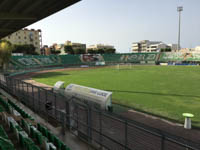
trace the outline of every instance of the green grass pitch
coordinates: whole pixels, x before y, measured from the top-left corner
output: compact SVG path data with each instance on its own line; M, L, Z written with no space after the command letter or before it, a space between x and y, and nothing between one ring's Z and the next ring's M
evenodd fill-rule
M77 70L57 72L51 72L38 75L32 78L38 82L44 83L50 85L54 85L58 81L65 81L66 85L73 83L86 86L100 89L104 90L113 91L113 95L112 100L117 103L121 104L144 111L149 112L154 114L172 119L183 122L184 118L182 117L182 113L187 112L192 113L196 116L192 119L194 125L200 127L200 66L132 66L131 68L121 69L119 70L114 67L101 68L95 69Z

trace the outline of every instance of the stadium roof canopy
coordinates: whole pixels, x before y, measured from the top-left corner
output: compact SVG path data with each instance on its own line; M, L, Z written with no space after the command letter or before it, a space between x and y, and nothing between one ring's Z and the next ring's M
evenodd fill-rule
M27 26L40 20L69 6L81 0L0 0L0 39Z

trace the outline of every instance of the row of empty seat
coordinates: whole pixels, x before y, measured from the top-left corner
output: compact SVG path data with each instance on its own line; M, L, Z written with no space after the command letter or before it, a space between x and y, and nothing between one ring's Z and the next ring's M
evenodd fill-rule
M1 115L1 116L3 123L9 127L9 132L10 132L14 133L16 140L17 138L18 143L21 147L17 149L35 150L39 150L41 149L48 150L70 150L70 148L65 144L57 137L44 126L39 123L35 122L34 118L13 102L10 100L1 95L0 96L0 102L2 109L0 109ZM4 126L0 126L0 149L3 150L13 150L15 149L14 145L8 137L3 127Z

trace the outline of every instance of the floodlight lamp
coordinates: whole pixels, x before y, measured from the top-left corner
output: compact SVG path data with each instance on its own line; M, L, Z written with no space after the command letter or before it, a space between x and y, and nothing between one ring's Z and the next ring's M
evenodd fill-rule
M183 11L183 6L179 6L178 8L177 6L177 10L178 12Z

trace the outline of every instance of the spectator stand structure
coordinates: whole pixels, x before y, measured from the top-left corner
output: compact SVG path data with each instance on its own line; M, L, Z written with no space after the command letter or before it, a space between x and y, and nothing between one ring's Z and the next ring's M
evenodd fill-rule
M0 148L3 150L21 149L34 150L38 150L42 149L47 150L70 150L70 148L68 147L56 136L44 126L39 123L36 122L32 116L27 113L21 108L13 102L2 95L0 95L1 116L0 137Z

